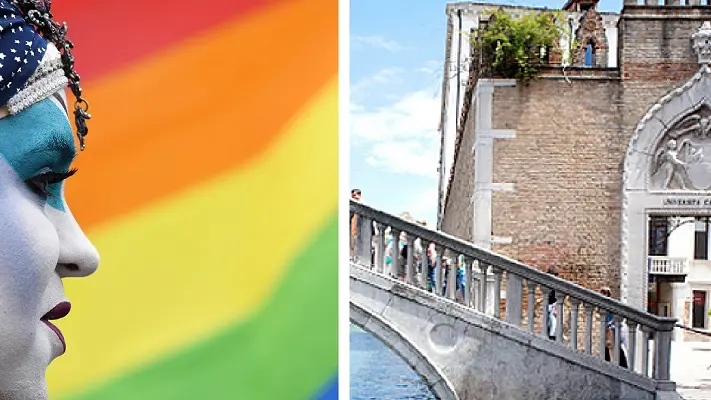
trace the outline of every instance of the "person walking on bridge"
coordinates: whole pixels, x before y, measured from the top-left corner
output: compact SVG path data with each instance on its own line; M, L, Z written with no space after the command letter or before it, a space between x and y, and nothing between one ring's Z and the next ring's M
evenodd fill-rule
M627 347L627 328L623 322L615 324L612 315L608 313L609 314L604 318L607 326L606 332L605 349L605 360L609 362L612 360L612 355L614 351L614 346L615 330L620 328L619 365L625 368L628 368L627 355L626 357ZM612 293L610 287L604 287L600 289L600 293L607 297L612 298Z

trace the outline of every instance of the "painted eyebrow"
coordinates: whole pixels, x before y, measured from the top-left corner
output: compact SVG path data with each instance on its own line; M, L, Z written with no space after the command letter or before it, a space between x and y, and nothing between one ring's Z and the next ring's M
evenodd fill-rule
M59 92L56 92L52 94L53 97L58 100L64 109L66 113L68 113L68 109L66 104Z
M52 153L56 153L59 158L66 162L70 162L76 157L76 149L74 143L70 143L54 135L53 136L47 137L41 140L27 152L28 157L32 158L34 156L45 154L49 152Z

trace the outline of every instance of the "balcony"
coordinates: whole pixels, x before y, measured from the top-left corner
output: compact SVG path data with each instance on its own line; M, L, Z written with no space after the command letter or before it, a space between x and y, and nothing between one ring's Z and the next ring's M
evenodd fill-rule
M688 258L682 257L654 256L648 256L648 266L649 274L654 275L666 275L671 276L688 275L690 262Z

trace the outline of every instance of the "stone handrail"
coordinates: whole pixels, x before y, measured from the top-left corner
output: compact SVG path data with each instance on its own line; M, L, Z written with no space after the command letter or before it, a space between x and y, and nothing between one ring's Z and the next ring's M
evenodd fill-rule
M426 255L408 251L405 259L401 259L399 251L389 254L392 260L390 275L403 279L408 283L456 300L456 291L460 290L453 274L443 264L444 252L463 256L465 261L464 288L461 301L479 311L493 313L498 319L504 307L507 321L522 328L523 286L527 288L527 304L534 307L526 306L528 332L534 333L535 301L537 289L543 305L540 315L543 320L539 334L548 336L546 329L549 317L547 312L550 292L555 291L557 315L555 341L563 343L564 303L569 300L569 345L577 351L578 319L579 304L583 305L586 319L584 351L592 356L593 320L593 309L597 309L600 318L598 322L599 357L605 359L605 339L608 326L627 326L629 331L627 347L628 363L633 371L649 376L649 361L653 366L650 378L657 380L662 390L673 390L674 384L670 381L669 368L672 332L677 319L652 315L578 285L551 275L451 236L402 219L351 200L350 207L351 221L356 223L356 235L351 237L352 261L385 274L383 260L387 247L383 233L389 228L394 239L404 232L409 249L418 248L414 245L419 239L424 250L432 242L435 246L437 257L434 265L435 283L429 278L431 271L427 262L421 262L422 277L417 278L417 261L425 259ZM614 329L614 348L611 362L618 363L621 343L621 329ZM506 289L505 308L501 303L501 284L504 274ZM493 284L493 304L487 304L487 288ZM650 342L654 344L653 361L648 359ZM613 322L607 324L610 315Z

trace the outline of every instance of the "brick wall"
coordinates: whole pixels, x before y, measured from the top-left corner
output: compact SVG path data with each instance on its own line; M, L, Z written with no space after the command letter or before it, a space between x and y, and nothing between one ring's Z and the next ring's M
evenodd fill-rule
M514 184L515 192L493 192L493 235L513 238L511 244L496 246L494 250L527 264L544 269L555 264L563 277L596 290L602 285L617 286L619 234L619 213L620 163L624 147L619 140L619 85L616 79L588 79L570 80L545 78L528 84L510 88L497 88L494 94L493 117L494 129L516 129L516 138L494 140L494 182Z
M495 88L493 115L494 128L516 130L516 139L496 139L494 145L494 183L514 183L515 192L494 192L492 200L493 236L512 237L512 244L494 246L495 251L541 269L556 265L564 278L595 290L603 285L612 287L614 297L619 297L621 182L624 158L631 135L639 120L659 98L691 77L699 69L689 38L711 15L711 9L691 7L672 8L635 6L625 8L619 23L619 79L607 77L583 77L569 80L547 77L511 88ZM474 140L473 110L468 115L467 126L463 134L443 223L444 230L467 240L471 239L473 177L474 161L470 151Z
M474 187L474 158L471 151L474 141L474 125L476 110L476 104L466 114L466 119L459 143L459 148L454 167L454 175L449 190L449 194L443 217L442 229L446 232L468 241L472 241L472 225L473 211L471 199Z
M701 25L703 21L711 17L711 10L704 8L695 8L635 7L624 12L619 22L620 38L620 61L622 81L622 102L620 110L622 115L622 125L621 136L628 141L639 120L658 99L690 78L698 69L697 58L691 47L690 37Z

